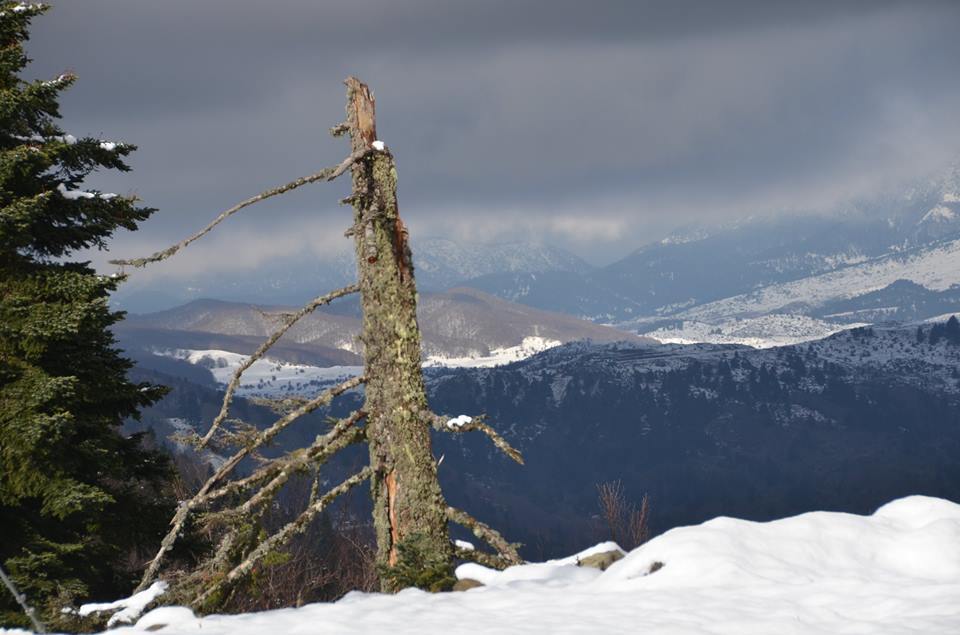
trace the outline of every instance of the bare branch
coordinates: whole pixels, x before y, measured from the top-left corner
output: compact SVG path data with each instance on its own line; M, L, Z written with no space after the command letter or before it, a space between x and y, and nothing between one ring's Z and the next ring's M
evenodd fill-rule
M198 448L202 449L208 444L216 431L228 415L229 408L236 390L239 386L243 373L247 370L259 359L295 324L301 319L321 306L346 295L359 291L359 286L354 284L316 298L307 304L298 311L288 316L284 323L262 343L260 347L237 368L227 387L220 412L215 418L208 431L198 444Z
M42 622L37 618L35 610L28 603L25 595L20 593L13 581L9 578L1 566L0 569L0 578L9 591L20 606L33 625L36 633L45 633L47 632Z
M246 515L270 500L289 479L293 474L311 464L322 464L328 458L341 449L364 438L363 429L354 429L353 434L345 435L344 431L356 420L351 418L343 420L346 425L340 428L336 428L320 439L309 448L298 451L284 458L283 464L272 480L261 489L237 510L242 515Z
M242 448L223 464L205 483L192 499L181 503L171 523L172 527L161 543L160 549L145 571L137 591L145 589L155 578L164 555L172 548L184 525L191 511L207 501L209 490L227 474L232 471L241 460L258 448L271 440L281 431L298 418L328 404L333 398L365 382L364 376L358 376L329 389L289 414L279 419L269 428L265 430L250 444Z
M247 401L256 405L264 407L280 415L284 415L307 403L308 399L303 397L294 395L277 398L257 397L248 397ZM196 442L199 442L199 436L196 436Z
M287 468L299 469L310 463L317 463L349 444L361 440L363 435L359 434L346 437L340 436L367 415L363 410L357 410L347 417L336 422L333 427L327 434L318 436L311 446L273 460L249 476L229 483L217 490L210 492L203 502L208 503L230 494L237 493L270 479ZM333 443L341 439L343 443ZM363 430L355 429L358 434Z
M485 524L475 519L464 511L448 506L446 510L446 515L449 520L470 529L476 537L484 541L498 552L499 557L509 566L524 563L514 545L506 541L500 533Z
M295 535L305 530L311 521L320 513L337 497L345 493L361 482L370 477L373 471L368 465L358 473L347 479L320 498L306 509L299 517L259 544L247 557L242 563L238 565L214 584L209 587L192 602L193 606L201 606L209 597L223 588L235 584L238 580L247 575L258 561L273 550L282 546Z
M302 177L284 185L267 190L247 199L224 211L202 230L172 246L148 257L123 260L110 260L109 264L143 267L152 262L158 262L170 257L211 231L214 227L235 213L251 205L311 183L319 181L331 181L347 171L353 164L374 150L368 149L362 149L354 152L336 166L325 168L311 175Z
M466 549L459 547L455 547L455 557L462 560L468 560L482 565L488 567L500 570L512 565L501 557L474 549Z
M519 464L524 466L524 461L521 453L510 445L504 438L491 427L484 422L484 416L475 417L466 423L455 425L448 425L450 419L439 415L432 414L432 426L435 430L454 433L461 433L473 431L481 431L489 437L496 447L502 451L510 458Z

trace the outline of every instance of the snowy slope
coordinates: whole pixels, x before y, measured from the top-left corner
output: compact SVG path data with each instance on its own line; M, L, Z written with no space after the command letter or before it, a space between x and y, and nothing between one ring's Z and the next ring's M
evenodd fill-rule
M689 344L697 343L742 344L757 348L769 348L788 345L825 338L841 330L866 325L861 323L845 324L838 324L800 315L771 314L755 318L725 320L713 323L693 321L683 321L679 324L643 333L646 337L651 337L662 343Z
M426 367L470 368L491 367L503 365L526 359L536 354L557 346L562 345L562 341L549 339L537 336L524 337L520 345L492 349L488 354L476 353L472 355L453 357L438 355L428 355L422 364Z
M339 383L362 373L362 366L347 366L341 365L325 367L293 363L269 357L257 360L245 372L236 394L246 397L270 397L316 393L319 388ZM424 367L471 368L495 367L526 359L538 353L560 345L561 341L532 336L523 339L522 343L516 346L493 349L487 353L477 351L472 355L453 357L435 355L426 357L423 363ZM246 361L249 356L229 351L213 349L196 350L190 349L155 349L153 354L182 360L209 369L217 383L225 387L231 380L238 367Z
M459 568L458 576L480 578L488 585L461 593L430 594L412 589L393 595L352 593L339 602L242 615L196 618L185 608L161 608L142 617L136 626L111 632L144 632L255 635L266 633L381 633L401 634L492 633L649 633L659 635L734 635L883 634L954 635L960 631L960 505L942 499L914 496L889 503L870 516L819 511L763 524L720 517L700 525L674 529L646 543L603 572L559 561L522 565L499 573L471 564ZM655 562L663 567L651 573Z
M888 255L819 275L785 283L771 285L752 292L694 307L675 315L679 318L711 322L720 319L753 316L776 312L802 312L839 298L850 298L883 288L899 280L910 280L929 289L944 290L960 283L960 240L953 239L925 247Z
M255 361L243 376L243 380L237 391L237 395L249 397L273 397L286 394L316 393L317 388L338 383L362 373L362 366L342 366L320 367L304 364L296 364L270 358L263 358ZM176 350L157 350L156 354L186 361L209 369L218 383L225 386L230 382L237 368L247 360L249 356L222 350L200 350L178 349Z

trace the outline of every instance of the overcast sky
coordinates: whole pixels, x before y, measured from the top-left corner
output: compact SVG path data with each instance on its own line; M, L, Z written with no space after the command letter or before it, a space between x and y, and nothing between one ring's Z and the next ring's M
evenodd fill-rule
M160 210L140 231L115 241L114 255L143 256L199 228L224 208L252 194L339 161L347 154L347 143L325 132L343 118L343 78L353 73L371 85L377 98L379 134L398 158L400 208L415 234L487 241L534 238L564 246L601 265L696 217L724 218L782 210L827 210L850 198L929 172L955 157L960 145L960 2L668 1L655 2L380 0L53 0L54 9L34 22L31 76L46 77L71 69L80 79L61 102L68 131L139 144L131 174L96 178L90 185L136 195ZM229 255L248 264L302 247L320 251L343 243L350 210L335 205L350 185L317 185L243 212L180 266Z

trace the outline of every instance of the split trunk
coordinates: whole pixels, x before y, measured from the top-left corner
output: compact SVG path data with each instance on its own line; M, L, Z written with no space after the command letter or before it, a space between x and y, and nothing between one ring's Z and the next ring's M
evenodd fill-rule
M371 149L370 153L352 166L353 187L351 201L354 208L354 235L363 318L361 340L364 348L366 387L365 407L372 479L373 516L378 548L378 562L385 592L413 584L430 587L449 577L453 555L447 528L446 509L431 448L428 407L421 368L421 340L416 313L417 295L407 231L399 216L396 191L397 177L394 160L389 150L376 141L375 101L366 85L351 77L347 82L347 127L355 152ZM418 580L403 579L403 572L415 572Z

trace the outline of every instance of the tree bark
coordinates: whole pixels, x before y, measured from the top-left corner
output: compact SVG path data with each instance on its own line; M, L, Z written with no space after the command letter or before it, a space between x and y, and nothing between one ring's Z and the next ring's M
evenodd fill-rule
M407 232L399 215L396 194L397 177L394 160L389 150L376 143L375 101L367 86L353 77L347 79L347 120L339 131L349 132L354 154L370 151L352 166L353 190L350 200L354 208L354 235L363 317L361 340L364 346L366 387L365 406L370 457L373 514L383 591L394 591L413 582L396 579L390 572L421 568L425 561L449 574L454 558L447 528L446 506L438 481L435 461L431 450L430 419L421 368L421 338L416 316L417 296Z

